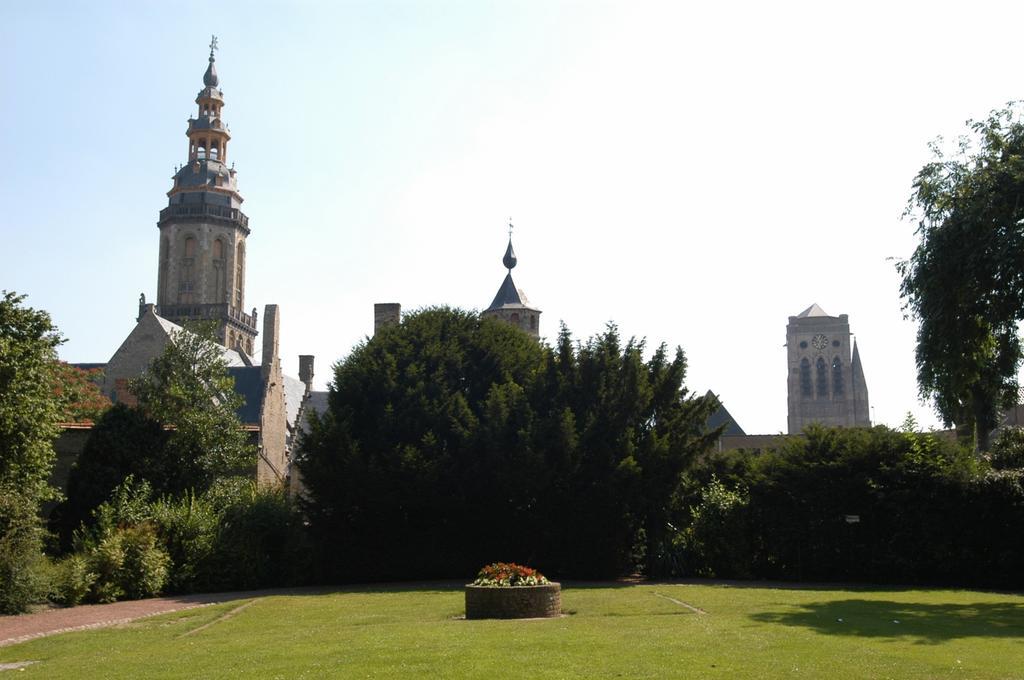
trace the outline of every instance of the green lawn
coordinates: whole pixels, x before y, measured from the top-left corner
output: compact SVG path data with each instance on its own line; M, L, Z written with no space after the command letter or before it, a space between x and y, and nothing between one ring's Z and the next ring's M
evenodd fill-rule
M22 677L71 678L399 677L564 678L614 677L635 678L1024 678L1024 596L945 590L823 590L755 588L702 585L600 585L564 586L563 604L568 616L542 621L463 621L463 592L455 587L352 588L325 595L278 596L214 606L165 615L114 628L59 635L0 649L0 663L31 660L39 662L12 673ZM687 603L707 612L700 614L678 603Z

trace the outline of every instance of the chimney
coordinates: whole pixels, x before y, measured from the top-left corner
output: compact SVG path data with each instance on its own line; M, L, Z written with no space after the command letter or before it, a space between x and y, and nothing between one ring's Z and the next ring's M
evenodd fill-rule
M278 359L280 326L278 305L269 304L265 306L263 322L263 337L261 370L264 380L267 379L275 361Z
M376 303L374 306L374 334L378 333L382 328L392 325L397 325L400 321L401 306L400 303Z
M312 390L312 385L314 374L314 355L299 355L299 378L305 385L305 390L307 394Z

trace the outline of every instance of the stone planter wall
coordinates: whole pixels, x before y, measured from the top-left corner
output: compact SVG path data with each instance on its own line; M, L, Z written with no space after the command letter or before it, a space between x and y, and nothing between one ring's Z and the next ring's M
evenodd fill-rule
M466 619L497 618L501 619L557 617L561 615L560 583L550 583L545 585L501 588L467 585L465 589Z

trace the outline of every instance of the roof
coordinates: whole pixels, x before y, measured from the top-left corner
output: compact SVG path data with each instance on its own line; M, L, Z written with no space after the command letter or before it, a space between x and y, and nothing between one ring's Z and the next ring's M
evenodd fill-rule
M509 271L506 276L493 301L486 311L490 311L505 307L525 308L529 306L529 302L526 298L525 293L521 290L517 289Z
M284 389L284 393L286 412L286 418L288 425L294 427L296 423L305 393L306 386L303 382L290 376L283 375Z
M252 362L246 360L239 351L232 349L222 348L222 358L229 367L234 367L251 366ZM168 337L172 337L176 333L187 329L170 321L154 313L153 315Z
M304 413L305 417L299 426L305 434L310 431L308 421L309 414L314 413L320 415L326 412L328 405L329 392L325 391L311 391L308 396Z
M234 380L234 386L235 392L242 396L245 401L241 408L235 413L243 424L258 424L260 420L260 414L264 392L261 366L233 366L228 368L228 373Z
M726 425L721 436L727 436L744 435L746 434L719 399L719 407L708 419L707 424L707 429L712 430L722 425ZM718 397L710 389L705 396Z
M244 405L237 411L237 415L243 424L258 424L265 390L261 366L236 366L228 368L228 374L235 380L235 391L245 399ZM305 384L299 380L290 376L284 376L284 392L286 419L289 426L294 427L305 393Z
M797 315L797 318L820 317L829 317L830 315L825 312L817 303L813 303L812 305Z
M84 371L88 371L98 369L104 369L107 364L105 363L69 363L69 365Z

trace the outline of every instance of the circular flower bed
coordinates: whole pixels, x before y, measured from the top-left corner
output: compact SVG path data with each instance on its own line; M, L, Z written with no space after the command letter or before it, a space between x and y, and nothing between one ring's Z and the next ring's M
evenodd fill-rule
M499 618L537 618L556 617L561 615L560 584L551 582L534 569L510 563L495 563L481 568L474 582L465 586L466 619Z

